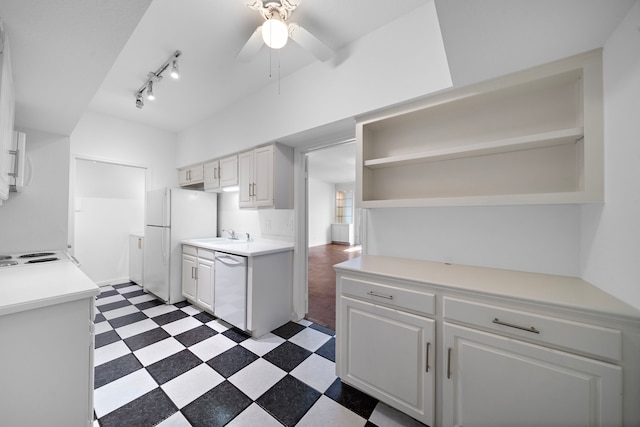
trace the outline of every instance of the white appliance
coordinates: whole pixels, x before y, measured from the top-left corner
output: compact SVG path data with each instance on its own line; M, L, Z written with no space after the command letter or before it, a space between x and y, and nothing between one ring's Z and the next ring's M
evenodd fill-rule
M65 262L71 261L80 266L76 259L64 251L58 250L52 250L50 251L40 251L18 254L0 254L0 268L14 267L21 266L25 267L43 263L67 261Z
M147 192L146 196L143 277L144 289L166 302L171 304L184 300L181 290L181 241L189 238L217 236L217 194L200 191L166 188Z
M13 148L8 152L14 156L14 162L12 170L9 174L10 178L10 192L21 192L25 184L25 170L26 152L25 148L26 144L26 137L25 133L13 131Z
M247 257L219 252L215 252L215 267L214 271L215 295L215 312L216 316L233 325L242 330L246 330L247 320Z

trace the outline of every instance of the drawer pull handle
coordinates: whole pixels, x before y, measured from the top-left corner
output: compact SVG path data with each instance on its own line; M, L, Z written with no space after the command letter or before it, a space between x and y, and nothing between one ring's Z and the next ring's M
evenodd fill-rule
M430 342L427 342L426 345L426 366L425 366L427 374L429 371L429 367L430 369L429 362L430 344Z
M367 293L368 295L383 298L393 300L393 295L388 295L377 293L373 291L368 291Z
M492 323L517 329L533 333L538 334L541 332L538 330L533 326L531 327L525 327L505 322L501 321L497 318L494 318L492 322Z
M448 348L447 359L447 379L450 379L451 377L451 362L452 348Z

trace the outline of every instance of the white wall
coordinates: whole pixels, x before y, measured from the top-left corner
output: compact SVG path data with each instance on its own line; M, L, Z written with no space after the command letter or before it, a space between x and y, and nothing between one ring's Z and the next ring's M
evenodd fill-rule
M177 134L96 113L88 112L83 115L71 136L71 155L73 159L81 158L98 160L126 165L135 165L146 169L146 177L145 181L147 189L155 189L165 187L177 187L176 152ZM140 226L134 227L133 223L140 213L140 200L132 200L121 191L118 196L102 194L98 197L82 199L80 208L91 214L91 220L86 219L87 215L78 215L79 223L75 224L74 214L69 216L70 239L78 243L83 268L91 278L102 284L128 280L128 248L125 244L126 233L144 231ZM106 233L105 227L95 226L95 221L99 221L101 212L105 215L101 218L108 223L111 230L118 229L118 237ZM105 242L98 252L87 246L92 242ZM80 188L76 189L73 182L66 188L73 197ZM70 212L74 212L75 204L71 203ZM73 235L76 229L79 235Z
M584 279L593 283L624 301L640 309L640 123L639 119L640 105L640 3L637 2L604 46L605 138L605 206L589 205L582 207L582 275Z
M239 192L223 192L218 195L218 235L227 237L229 235L222 231L226 229L232 229L238 233L240 238L245 238L245 233L249 233L253 238L274 239L292 241L294 230L294 213L292 209L239 209Z
M308 247L328 244L331 243L331 225L335 220L335 185L333 184L309 177L308 182Z
M281 81L279 95L276 83L226 109L219 114L179 134L180 146L178 165L185 165L220 156L324 125L450 86L450 79L433 0L426 0L425 5L373 32L336 53L337 58L346 58L341 62L316 62Z
M563 275L578 276L580 272L580 234L579 207L575 205L553 206L448 207L427 208L375 209L367 210L366 235L366 253L418 259Z
M177 143L177 134L105 115L88 112L83 115L71 136L71 154L74 156L97 159L116 163L143 166L148 170L148 189L153 189L178 186L176 163Z
M129 281L129 233L140 233L144 231L145 177L145 169L83 160L76 160L75 207L74 211L75 227L74 255L81 263L81 268L89 277L100 285L115 284Z
M28 173L27 184L22 193L11 193L10 197L0 208L0 253L10 253L54 249L67 249L67 223L69 172L69 138L31 129L17 129L26 133L26 145Z
M597 274L599 287L604 281L612 282L612 276L625 276L621 283L608 286L619 295L638 295L638 268L626 260L613 262L619 253L632 248L625 257L638 257L638 242L621 245L624 232L628 240L633 228L628 221L621 223L626 210L637 219L637 202L623 202L599 229L599 243L594 250L588 242L593 231L581 231L582 216L599 216L597 207L561 206L468 207L368 210L367 231L367 250L372 253L563 275L582 276L593 281ZM614 23L622 19L633 3L631 0L582 2L578 0L530 2L526 0L474 2L463 0L437 0L437 7L454 85L461 86L516 71L603 46ZM610 64L612 43L620 56L616 61L616 71L623 75L608 77L609 85L616 79L625 87L632 75L637 79L638 33L632 23L627 23L623 42L610 41L605 53ZM620 169L619 162L626 154L628 162L637 157L637 146L629 157L627 150L633 136L638 140L638 130L630 131L637 119L630 120L622 129L609 118L613 112L609 107L605 125L608 135L605 139L607 158L613 149L611 139L621 132L627 142L618 149L615 169ZM610 202L615 203L610 187L624 185L628 197L630 183L639 182L637 172L612 171L613 165L609 158L607 176L607 211ZM629 107L635 95L627 94L628 98L617 105L620 110ZM621 91L634 92L637 81ZM582 255L584 250L599 251L599 255ZM586 223L593 225L598 220L586 218ZM613 267L621 268L624 272L611 272ZM585 266L595 261L601 267ZM606 99L611 97L610 87L605 94ZM612 174L628 174L615 179Z

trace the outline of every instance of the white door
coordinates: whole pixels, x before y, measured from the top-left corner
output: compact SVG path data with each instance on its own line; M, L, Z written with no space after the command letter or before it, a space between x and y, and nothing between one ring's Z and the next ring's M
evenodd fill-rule
M145 225L164 226L170 226L170 211L171 205L170 190L166 189L153 190L146 193L145 218Z
M214 261L199 258L197 268L197 302L212 311L214 308Z
M391 405L428 425L433 425L435 389L434 320L342 296L342 336L339 336L342 352L340 364L342 370L339 374L342 380Z
M262 207L268 207L273 206L274 202L274 176L273 170L274 156L273 146L268 146L255 149L254 154L254 200L255 206Z
M182 254L182 267L181 271L182 275L182 292L185 297L193 301L196 301L197 283L196 278L198 273L196 272L197 266L197 258L194 256L186 254Z
M220 184L222 186L229 186L238 185L238 156L232 156L220 160L219 172Z
M239 207L253 207L253 189L254 185L253 172L253 161L254 163L253 151L243 153L238 156L239 184Z
M220 185L220 174L219 163L216 159L216 161L211 162L204 165L204 186L205 190L217 189Z
M170 237L171 229L166 227L147 226L145 230L145 243L143 273L144 275L144 289L165 301L169 300L170 249Z
M620 367L594 360L496 335L445 323L444 328L444 343L441 354L444 366L443 373L443 426L472 426L484 427L507 426L591 426L622 426L622 405L621 400L622 384Z

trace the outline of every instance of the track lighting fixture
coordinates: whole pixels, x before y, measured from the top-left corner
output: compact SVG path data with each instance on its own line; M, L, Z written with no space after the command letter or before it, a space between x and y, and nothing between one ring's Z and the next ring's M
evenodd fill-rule
M171 76L175 79L179 79L178 57L182 54L180 50L176 50L155 72L149 72L147 76L148 78L146 82L135 92L136 102L136 107L140 109L144 107L143 95L146 91L146 96L149 101L155 100L154 87L153 89L154 84L162 79L162 74L171 64Z

